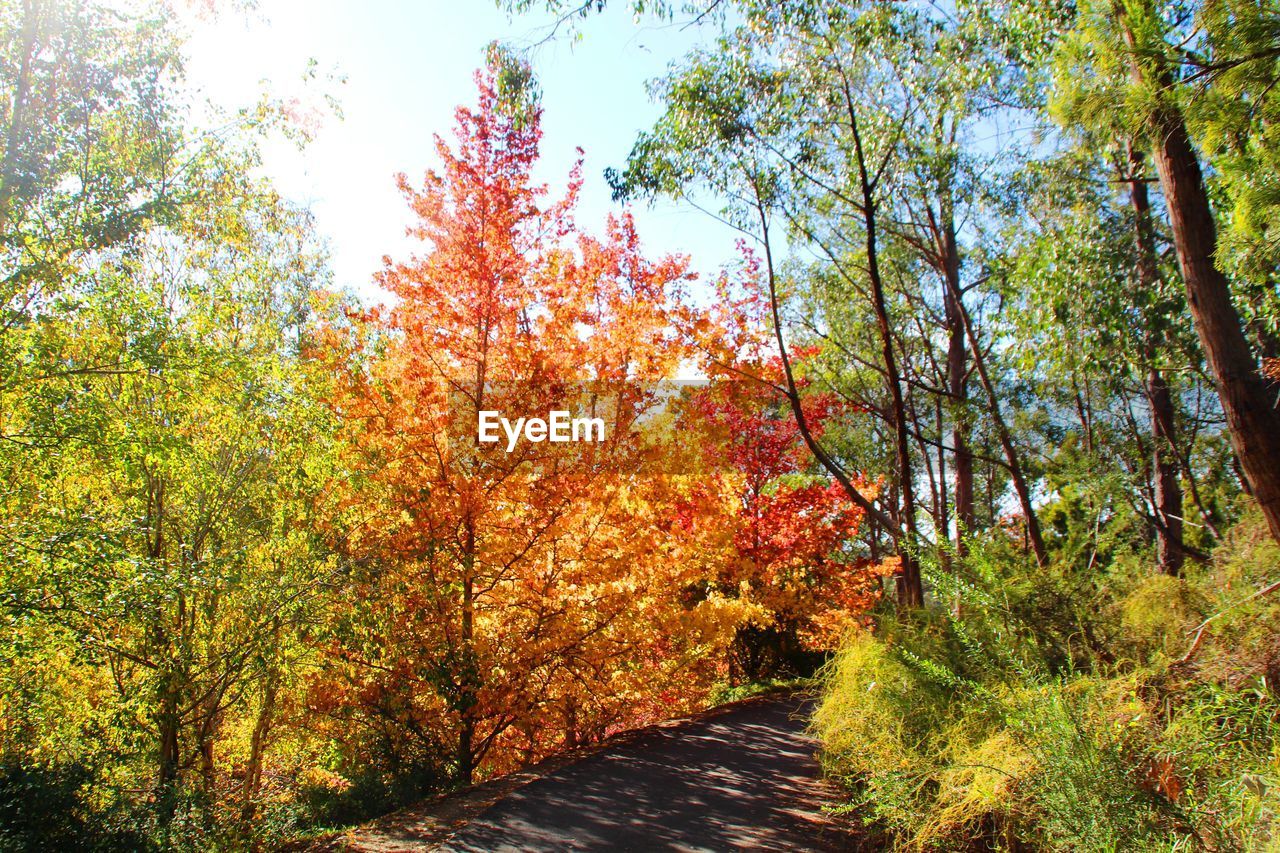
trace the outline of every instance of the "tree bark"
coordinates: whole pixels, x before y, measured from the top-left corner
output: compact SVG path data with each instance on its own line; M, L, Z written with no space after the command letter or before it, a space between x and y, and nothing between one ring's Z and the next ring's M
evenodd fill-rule
M251 736L249 757L246 766L241 813L241 821L247 827L253 822L257 814L259 796L268 739L275 720L275 710L280 678L280 666L273 661L268 667L263 688L262 700ZM281 626L280 617L273 619L273 639L278 645Z
M1162 52L1139 44L1123 7L1116 7L1129 53L1130 74L1136 84L1163 93L1148 119L1154 140L1154 159L1165 200L1179 264L1186 288L1190 311L1225 413L1232 444L1246 484L1257 502L1273 537L1280 542L1280 419L1273 395L1247 342L1240 318L1232 301L1229 284L1216 260L1216 226L1200 167L1180 108L1167 96L1176 84Z
M965 536L972 533L975 527L974 488L974 459L969 444L969 427L967 419L967 402L968 350L962 311L962 294L960 278L960 259L955 233L953 216L946 211L943 227L943 255L945 267L946 290L944 304L948 335L947 368L948 391L951 398L954 483L954 511L956 522L955 547L957 556L963 557L965 550Z
M868 276L871 285L872 301L881 343L881 356L885 371L885 381L890 399L890 425L894 432L898 482L901 496L898 526L906 539L897 544L901 567L897 579L898 604L905 609L923 606L923 582L919 564L912 550L918 544L914 482L905 400L893 342L892 328L878 259L877 202L862 143L861 135L851 99L848 99L849 122L857 160L862 201Z
M1153 500L1155 517L1157 564L1162 572L1175 576L1181 574L1184 558L1182 538L1183 524L1183 497L1179 475L1176 428L1173 398L1167 382L1159 367L1158 341L1163 331L1163 318L1151 317L1145 325L1144 357L1147 369L1144 386L1150 413L1152 440ZM1154 230L1152 226L1148 190L1142 175L1142 154L1131 145L1129 155L1129 194L1134 217L1137 286L1149 291L1158 288L1160 284Z
M478 675L474 641L474 592L475 532L474 521L469 517L465 521L466 529L463 562L464 575L462 586L461 638L463 665L459 680L459 700L460 720L457 749L457 781L464 786L473 783L475 766L474 753L475 715L478 687Z

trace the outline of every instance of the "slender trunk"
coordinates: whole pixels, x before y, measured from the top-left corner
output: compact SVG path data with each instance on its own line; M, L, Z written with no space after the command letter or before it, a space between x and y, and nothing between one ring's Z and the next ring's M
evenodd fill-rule
M1071 374L1077 414L1085 442L1085 449L1088 454L1094 453L1093 420L1090 407L1080 390L1076 380L1077 370L1073 368Z
M947 453L945 448L946 416L944 404L941 397L935 397L934 413L937 439L936 452L937 475L938 485L933 489L936 507L935 516L935 528L945 532L949 527L952 507L949 501L946 487L948 474L946 461ZM924 451L927 459L927 447Z
M266 671L261 703L251 736L249 757L246 766L241 817L242 822L247 828L256 818L267 744L274 722L276 703L279 686L280 667L273 662ZM281 625L278 616L273 622L273 636L278 644Z
M1229 283L1216 262L1216 227L1200 167L1182 114L1168 93L1174 89L1173 75L1163 59L1163 52L1138 43L1123 6L1116 6L1128 48L1131 77L1138 85L1164 93L1149 118L1154 142L1154 160L1160 180L1193 321L1225 413L1232 443L1244 479L1258 504L1274 538L1280 542L1280 418L1274 398L1249 347L1238 312L1232 302Z
M962 302L958 307L970 345L976 370L987 396L992 420L1006 460L1006 464L1017 495L1024 518L1027 542L1039 566L1047 566L1048 555L1037 515L1032 502L1029 485L1022 468L1019 455L1001 411L996 390L990 377L968 312ZM991 510L994 515L994 497L989 495L988 500L992 505Z
M865 230L865 248L872 299L881 345L881 357L885 370L885 381L890 400L890 425L894 434L898 486L901 497L898 524L905 541L900 540L897 548L902 567L897 579L898 604L903 608L913 608L923 606L923 584L919 564L913 552L918 543L913 473L904 393L893 341L893 333L878 259L877 203L863 150L858 122L850 101L849 108L850 129L855 145L862 200L862 213Z
M215 743L221 720L221 712L218 708L221 698L216 691L214 695L206 702L201 714L202 718L196 729L196 738L198 761L199 803L199 814L201 822L206 831L212 832L215 822L216 771L215 760Z
M822 447L813 435L803 408L783 330L777 275L771 249L769 216L764 202L758 193L756 210L761 227L761 241L765 255L765 268L774 334L784 375L786 396L802 440L821 466L830 473L854 505L863 510L872 525L877 525L894 537L895 542L899 537L896 522L864 495L860 491L847 473Z
M464 574L462 588L461 638L463 663L460 675L459 707L461 715L457 750L458 783L465 785L471 784L474 776L474 748L475 718L474 714L478 689L478 673L474 644L474 590L475 534L474 520L467 518L465 536L463 564Z
M166 826L172 819L176 809L177 789L179 766L179 722L176 674L166 672L159 699L159 711L156 718L159 748L157 776L157 799L160 823Z
M1183 530L1183 498L1176 456L1173 450L1174 424L1174 410L1170 389L1159 369L1152 367L1146 380L1146 391L1151 412L1153 476L1154 484L1153 494L1157 521L1157 563L1162 572L1176 576L1181 573L1185 554L1182 540Z
M565 727L564 738L564 748L572 749L582 745L579 737L577 715L577 705L572 697L566 697L564 707L564 723Z
M954 549L957 562L962 561L967 553L967 538L975 529L974 459L969 444L969 430L967 404L968 349L963 320L961 316L962 294L960 278L960 256L954 228L954 217L949 207L944 209L941 252L946 289L944 296L944 309L948 335L947 364L947 387L952 415L952 432L955 524ZM957 590L951 606L954 618L961 617L963 601Z
M156 787L156 798L159 823L165 827L171 822L176 810L180 754L179 732L181 721L179 711L182 677L178 667L169 632L166 628L164 605L159 605L153 611L150 638L153 656L159 661L155 699L155 719L158 744ZM165 481L143 465L147 483L147 557L157 565L164 559L167 545L165 535Z
M969 428L967 414L968 348L962 312L962 295L960 279L960 258L955 235L953 218L948 213L943 230L946 289L944 304L948 331L947 378L952 410L952 439L954 458L954 511L956 522L955 545L957 556L964 557L965 536L973 532L975 525L974 492L974 459L969 444Z
M1157 563L1162 572L1175 576L1181 573L1184 557L1182 542L1183 496L1180 483L1173 398L1167 382L1158 366L1157 342L1164 331L1164 317L1151 317L1144 332L1148 337L1145 355L1147 370L1145 389L1151 418L1154 511L1156 516ZM1129 194L1134 216L1137 285L1145 291L1154 291L1160 286L1155 237L1146 182L1142 178L1142 154L1131 146L1129 154Z
M215 780L215 757L214 750L217 731L219 727L219 712L209 709L209 714L201 725L199 733L199 765L201 793L207 803L211 801Z

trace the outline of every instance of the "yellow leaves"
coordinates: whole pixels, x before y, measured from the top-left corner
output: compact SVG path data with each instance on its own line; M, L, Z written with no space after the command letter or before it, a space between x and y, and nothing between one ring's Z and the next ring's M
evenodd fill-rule
M335 772L316 766L305 768L301 773L298 780L303 787L320 789L333 793L341 793L350 789L351 781Z

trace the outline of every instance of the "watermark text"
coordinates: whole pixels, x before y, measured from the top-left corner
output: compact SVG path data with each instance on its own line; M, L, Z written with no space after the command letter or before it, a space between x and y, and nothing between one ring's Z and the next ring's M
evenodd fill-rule
M499 443L505 434L507 453L513 452L521 438L532 443L547 441L554 443L581 442L603 442L605 438L605 424L603 419L598 417L573 418L568 410L552 410L546 419L538 417L520 417L513 422L495 410L482 410L478 412L477 437L480 443Z

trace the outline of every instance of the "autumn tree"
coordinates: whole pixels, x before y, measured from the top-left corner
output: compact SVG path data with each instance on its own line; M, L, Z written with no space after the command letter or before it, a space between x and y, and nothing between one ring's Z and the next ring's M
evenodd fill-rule
M719 521L731 534L721 544L714 584L749 607L730 651L730 680L736 682L762 679L780 673L806 673L825 650L879 598L881 567L871 567L854 551L861 511L850 503L842 487L817 466L804 443L784 395L775 384L782 372L776 358L764 364L737 363L736 372L691 393L682 421L701 444L705 469L698 488L731 496ZM806 419L817 436L840 409L830 396L805 394ZM870 484L859 482L859 487L870 494Z
M574 743L582 730L603 731L587 717L629 672L660 672L665 660L645 652L665 631L671 656L687 638L671 628L686 618L672 589L685 569L661 559L666 549L644 492L663 456L646 442L638 420L659 402L656 381L672 373L681 353L672 336L672 297L688 275L683 259L645 260L629 217L609 221L602 240L578 233L572 215L580 178L573 168L564 198L556 201L531 176L540 137L540 107L526 68L497 54L478 79L478 105L457 110L456 145L436 139L440 170L429 173L420 189L400 179L418 221L412 233L426 244L425 254L387 267L378 281L399 298L394 308L372 312L358 323L368 337L336 406L346 421L360 485L352 501L376 500L348 545L368 567L363 594L334 648L335 670L315 699L321 707L355 707L399 723L427 754L449 743L449 774L468 783L479 767L502 770L546 753L553 740L548 727ZM479 412L492 411L509 418L545 417L552 408L604 419L605 442L566 444L477 440Z

